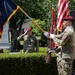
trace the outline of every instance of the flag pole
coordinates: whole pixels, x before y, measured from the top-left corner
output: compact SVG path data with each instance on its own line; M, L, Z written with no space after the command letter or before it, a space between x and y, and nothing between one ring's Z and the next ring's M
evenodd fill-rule
M31 20L40 30L44 33L45 32L34 20L22 9L19 5L19 9ZM50 36L46 37L50 39Z
M34 20L22 9L19 5L19 9L31 20L40 30L44 33L45 32Z

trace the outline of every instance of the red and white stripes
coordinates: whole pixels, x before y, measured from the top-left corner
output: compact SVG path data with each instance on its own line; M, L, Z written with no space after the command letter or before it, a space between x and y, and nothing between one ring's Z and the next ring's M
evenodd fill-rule
M58 10L57 23L57 30L61 30L62 26L62 22L63 24L62 19L63 18L68 14L68 0L59 0L58 3Z

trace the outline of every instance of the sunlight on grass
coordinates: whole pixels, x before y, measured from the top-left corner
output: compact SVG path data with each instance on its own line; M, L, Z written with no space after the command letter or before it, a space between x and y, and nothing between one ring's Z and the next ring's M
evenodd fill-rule
M9 50L5 50L4 48L3 53L0 53L0 58L5 57L5 58L10 57L15 57L16 55L16 58L21 57L19 56L24 57L32 56L36 56L39 55L37 56L44 55L45 57L46 53L46 48L44 47L39 47L39 51L37 52L27 53L23 53L23 49L18 52L10 52ZM51 56L54 57L56 56L55 53L51 53Z

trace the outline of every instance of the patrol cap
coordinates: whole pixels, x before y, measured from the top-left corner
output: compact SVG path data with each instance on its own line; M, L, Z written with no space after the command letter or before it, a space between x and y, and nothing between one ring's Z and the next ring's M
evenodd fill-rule
M62 19L64 21L74 21L74 18L71 16L67 16Z

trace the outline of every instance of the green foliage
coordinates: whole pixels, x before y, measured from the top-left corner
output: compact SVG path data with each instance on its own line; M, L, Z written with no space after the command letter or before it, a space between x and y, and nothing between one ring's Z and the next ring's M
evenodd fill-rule
M51 24L51 14L52 8L52 4L54 4L55 9L56 7L56 2L58 1L51 0L53 1L47 0L14 0L14 2L20 6L30 17L35 18L35 22L44 30L46 31L50 29L49 28ZM35 35L41 35L41 32L39 28L32 23L31 25L33 28L33 32L35 32ZM20 17L24 14L20 11L21 10L17 11L16 15L18 18L22 18ZM25 19L28 18L25 14ZM55 14L56 14L56 13L55 12Z
M42 18L42 13L43 11L41 2L42 4L43 0L14 0L17 4L23 8L23 10L24 10L32 17L36 16L34 17L36 18L40 18L38 17Z
M50 26L51 26L52 20L52 16L51 18L52 14L52 7L54 7L55 13L55 20L57 20L58 9L57 11L57 9L58 1L54 0L14 0L14 2L18 5L31 17L35 19L35 21L43 30L48 31ZM30 24L33 28L33 31L35 34L37 36L42 34L39 28L32 23ZM20 20L22 16L25 16L25 19L29 18L25 15L24 15L19 9L15 15L16 15L18 19L18 22L16 24L19 22L19 18ZM75 8L75 0L69 0L69 6L70 10L74 10ZM14 25L11 24L10 26L12 27Z
M36 56L40 57L41 56L45 56L46 52L46 48L44 47L39 47L39 51L37 52L28 53L26 54L22 52L22 50L19 51L21 52L11 52L8 50L3 50L3 53L0 53L0 59L9 58L16 58L25 57L23 58L28 57L32 57ZM52 57L55 57L55 54L53 52Z
M0 66L1 70L0 68L0 74L3 75L47 75L45 74L50 75L57 75L57 71L55 59L52 58L53 61L52 64L45 64L44 57L42 56L38 57L37 55L37 57L35 56L33 57L27 57L23 58L25 57L19 58L10 58L0 59Z
M14 0L14 2L20 6L21 8L22 6L22 10L23 9L32 17L37 19L38 18L47 20L48 23L48 20L46 19L49 19L51 23L51 16L52 6L53 4L55 9L55 13L56 17L58 12L57 10L57 7L58 1L54 0ZM69 6L70 10L74 10L75 8L75 0L69 0ZM20 12L19 15L22 15Z
M44 59L45 59L46 52L44 47L40 47L40 51L35 53L29 53L25 54L23 53L13 54L15 53L9 54L5 52L9 52L7 51L3 51L6 53L0 54L0 69L1 67L0 71L0 75L59 75L57 73L57 69L56 58L54 53L50 56L52 56L51 60L51 64L46 64ZM74 63L73 66L74 70L75 69L75 65ZM75 59L74 62L75 63Z
M46 22L47 27L52 23L50 23L51 21L51 13L52 9L52 5L53 3L56 10L58 9L56 9L57 1L51 0L14 0L27 14L33 18L38 19L38 18L42 20L45 20ZM20 17L22 14L19 10L18 16ZM25 18L27 18L26 15ZM55 14L57 14L56 12ZM47 29L48 29L49 28L47 28Z
M34 56L31 52L30 54L0 54L0 69L1 67L0 71L0 75L59 75L57 73L56 58L55 56L51 58L51 64L45 64L45 59L44 61L45 56L44 53L40 53L36 54L34 52ZM75 69L75 65L74 63L73 66L74 70ZM75 63L75 61L73 62Z
M69 0L69 9L71 10L75 10L75 0Z
M47 75L45 74L50 75L57 75L56 59L55 57L52 57L52 62L51 60L52 64L45 64L45 59L44 61L45 57L46 51L44 47L40 47L40 51L35 53L26 53L28 54L20 53L16 54L12 53L8 53L10 54L6 53L6 50L5 53L1 54L0 55L0 66L1 70L0 68L0 74L3 75Z
M52 12L52 6L54 7L55 10L55 18L57 20L57 14L58 14L57 5L58 5L58 0L56 1L56 0L14 0L15 3L18 4L27 14L33 18L42 20L46 22L46 30L48 30L48 28L51 25L51 22L52 20L51 20L52 13L51 12ZM75 10L75 0L69 0L69 8L70 10ZM17 17L19 17L19 18L24 14L21 11L18 11L16 15L17 15ZM36 29L36 33L38 33L39 36L39 33L38 33L39 31L37 32L37 29ZM27 16L24 17L27 18ZM43 26L44 27L44 26ZM43 28L44 29L44 28Z
M33 29L33 32L35 32L35 35L41 35L42 32L41 31L36 25L31 22L30 25ZM46 26L46 24L44 20L43 21L39 19L35 20L35 21L39 26L45 30L47 29Z

